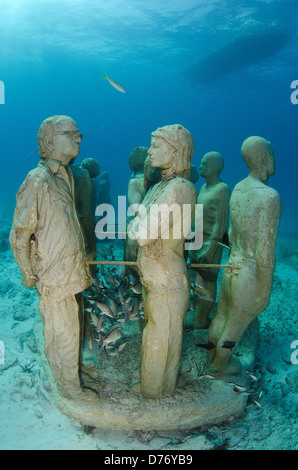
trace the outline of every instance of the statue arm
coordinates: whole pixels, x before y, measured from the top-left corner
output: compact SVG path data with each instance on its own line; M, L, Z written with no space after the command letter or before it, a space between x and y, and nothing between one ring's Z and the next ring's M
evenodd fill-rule
M275 261L275 253L277 236L281 213L281 199L279 194L275 191L272 196L264 201L266 205L263 211L260 211L259 225L257 229L259 234L257 247L256 248L256 257L257 263L261 271L274 269Z
M229 210L230 190L228 186L224 186L217 193L213 200L210 201L208 205L208 218L212 219L211 229L210 229L208 238L205 239L202 247L198 253L198 262L204 263L208 263L212 260L214 255L218 248L218 243L216 242L221 242L223 236L227 228L228 222Z
M34 287L38 279L35 272L33 270L32 263L30 258L31 244L35 242L35 235L38 219L38 184L27 177L17 196L17 203L14 217L13 226L10 233L10 243L13 254L22 274L22 284L30 288Z
M136 180L135 178L132 178L129 183L128 186L128 202L129 206L136 203L139 204L143 201L145 194L145 188L143 184L143 178L140 185L140 180Z
M211 240L210 247L209 251L212 259L214 254L218 248L218 242L222 242L223 235L226 231L228 226L229 210L229 202L231 194L229 186L222 187L217 196L214 207L214 222L210 236Z

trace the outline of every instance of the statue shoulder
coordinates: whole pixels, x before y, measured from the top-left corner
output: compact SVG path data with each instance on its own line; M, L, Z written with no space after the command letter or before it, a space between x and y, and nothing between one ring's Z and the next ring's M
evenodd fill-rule
M196 188L194 184L188 179L186 178L178 177L173 180L175 187L175 194L179 193L180 197L186 201L191 202L197 202L198 193Z
M178 187L182 190L186 191L190 192L189 191L197 193L197 190L194 184L187 178L186 178L179 177L172 181L176 181L177 187Z
M219 184L219 190L226 193L231 193L231 189L228 184L222 181Z

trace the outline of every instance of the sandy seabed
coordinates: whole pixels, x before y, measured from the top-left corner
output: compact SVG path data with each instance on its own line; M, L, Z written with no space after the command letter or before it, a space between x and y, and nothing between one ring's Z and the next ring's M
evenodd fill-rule
M270 305L259 318L260 333L255 372L258 381L253 383L255 401L249 400L242 417L207 429L200 428L187 431L107 431L82 425L60 413L51 400L51 393L41 363L33 332L34 325L38 316L38 296L35 289L30 290L21 285L21 275L9 247L8 236L12 218L12 212L2 207L1 213L0 246L1 263L0 280L0 340L5 347L5 363L0 365L0 450L157 450L174 451L226 449L231 450L298 450L298 424L297 420L298 398L298 364L293 363L298 356L291 346L294 341L298 341L298 317L297 313L298 283L298 258L297 233L287 234L281 232L278 239L276 267ZM122 259L121 245L116 242L114 250L115 259Z

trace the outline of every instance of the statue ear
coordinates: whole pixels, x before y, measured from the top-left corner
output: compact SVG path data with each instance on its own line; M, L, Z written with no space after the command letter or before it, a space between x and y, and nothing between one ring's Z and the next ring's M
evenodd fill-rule
M262 162L264 166L267 166L268 162L268 156L266 152L263 154L263 157Z
M53 146L52 136L47 135L44 140L44 143L47 149L50 150L54 147Z

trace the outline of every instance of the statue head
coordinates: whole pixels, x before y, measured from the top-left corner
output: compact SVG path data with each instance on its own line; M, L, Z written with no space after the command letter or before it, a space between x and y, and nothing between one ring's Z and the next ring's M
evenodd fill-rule
M37 136L39 150L39 154L42 159L46 159L51 158L60 161L62 165L68 165L70 161L74 159L78 156L80 149L80 145L83 135L79 133L77 125L73 119L67 116L59 115L55 115L44 120L39 129Z
M213 151L206 153L202 158L199 169L200 171L200 175L207 179L218 179L220 174L224 167L224 160L221 154L217 152Z
M259 179L265 183L267 183L269 177L275 174L275 160L273 147L269 141L261 137L257 136L251 136L244 141L241 148L241 152L242 156L250 171L251 175Z
M177 176L189 178L191 170L191 159L193 154L194 146L193 139L189 131L179 124L163 126L162 127L153 132L151 138L151 146L148 152L152 166L164 169L171 169Z
M105 172L102 172L101 176L101 180L105 180L108 181L109 179L109 173L107 171L103 171Z
M144 165L147 155L148 148L143 146L141 146L133 149L129 156L129 161L128 161L130 169L135 172L142 171L144 170Z
M87 170L89 173L91 179L95 178L99 175L100 171L100 167L99 164L96 159L92 158L85 158L81 163L81 167Z

